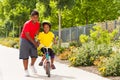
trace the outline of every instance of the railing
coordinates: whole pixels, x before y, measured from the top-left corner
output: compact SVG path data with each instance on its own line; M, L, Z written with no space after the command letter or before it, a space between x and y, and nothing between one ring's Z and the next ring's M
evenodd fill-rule
M115 28L120 27L120 21L119 20L115 20L113 21L103 22L94 24L84 25L86 26L73 27L69 28L65 28L61 30L61 40L64 44L64 42L79 41L79 37L82 33L83 34L89 35L90 34L90 30L91 30L93 26L100 26L104 29L106 29L110 31L114 30ZM57 37L58 35L58 31L54 31L54 33ZM120 29L119 32L120 34Z

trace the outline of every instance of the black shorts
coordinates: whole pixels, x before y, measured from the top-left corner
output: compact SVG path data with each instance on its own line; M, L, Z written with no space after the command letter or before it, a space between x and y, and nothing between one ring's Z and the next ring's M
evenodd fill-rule
M22 59L29 59L29 55L31 58L37 58L38 57L37 50L37 49L32 43L25 39L21 38L20 41L20 53L19 58Z
M48 48L48 51L51 58L54 58L55 56L55 55L54 51L50 48ZM46 48L42 47L44 48L41 48L41 50L43 53L44 55L45 53L46 52L47 52Z

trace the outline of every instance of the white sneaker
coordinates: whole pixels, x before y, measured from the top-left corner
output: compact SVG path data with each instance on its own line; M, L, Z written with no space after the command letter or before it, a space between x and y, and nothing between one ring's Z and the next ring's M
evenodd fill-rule
M34 66L29 65L31 66L30 67L33 73L36 74L37 72L37 71Z
M25 76L28 77L30 76L28 70L25 70Z

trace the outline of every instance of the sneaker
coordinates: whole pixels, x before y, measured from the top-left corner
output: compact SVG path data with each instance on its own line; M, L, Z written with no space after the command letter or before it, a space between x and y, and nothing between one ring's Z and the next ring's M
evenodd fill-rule
M34 74L38 73L37 72L37 71L34 66L30 66L31 69Z
M41 62L40 61L39 66L43 66L43 62Z
M28 77L30 76L28 70L25 70L25 76Z
M51 64L51 68L53 69L57 69L56 68L54 64Z

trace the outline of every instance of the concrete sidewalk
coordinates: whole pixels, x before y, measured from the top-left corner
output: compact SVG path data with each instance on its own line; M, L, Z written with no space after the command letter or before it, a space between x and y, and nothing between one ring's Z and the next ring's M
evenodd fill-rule
M30 75L32 76L28 77L24 77L24 73L23 69L22 60L19 60L19 51L17 49L9 48L5 47L0 45L0 80L109 80L109 79L101 77L95 74L84 71L83 70L71 67L68 67L68 65L63 64L56 62L55 63L57 69L56 70L52 70L51 73L51 77L49 78L47 77L43 68L44 67L39 67L38 64L41 58L39 57L36 62L35 66L38 72L38 74L37 75L33 75L31 72Z

